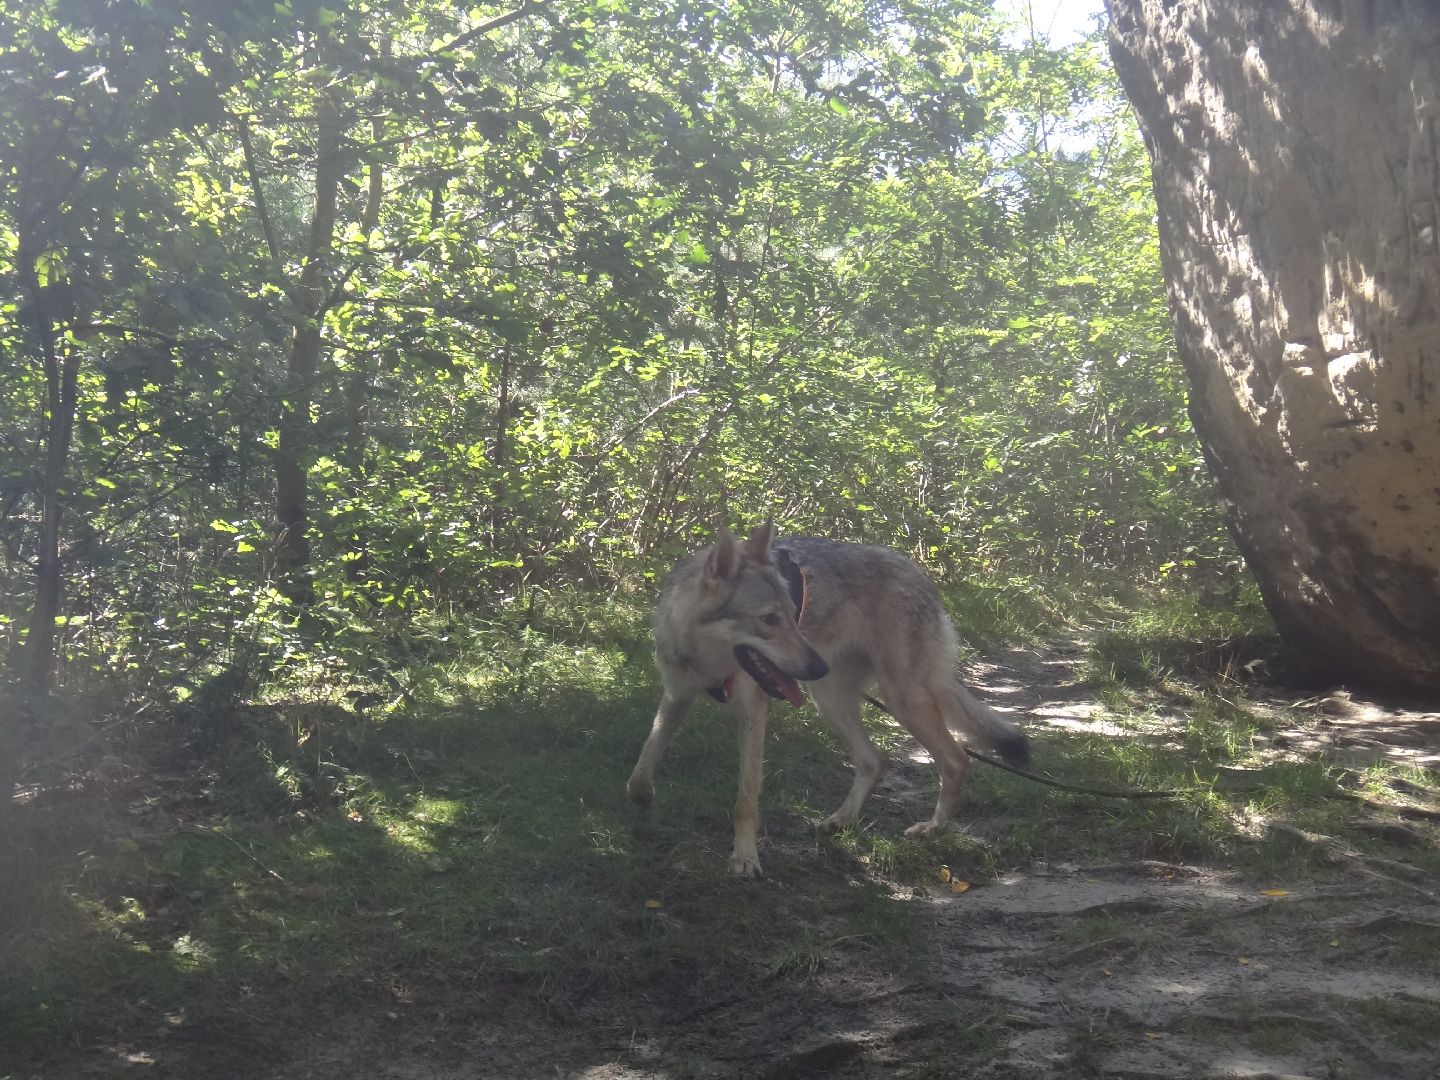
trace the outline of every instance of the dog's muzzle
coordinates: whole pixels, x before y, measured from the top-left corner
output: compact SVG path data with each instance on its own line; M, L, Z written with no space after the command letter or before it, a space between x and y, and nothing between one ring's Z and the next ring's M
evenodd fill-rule
M762 653L750 646L740 645L734 648L736 658L743 670L750 675L766 694L779 700L785 700L798 707L804 705L804 697L795 679L814 680L822 678L829 673L829 666L819 654L812 651L805 671L797 676L792 676L781 669Z

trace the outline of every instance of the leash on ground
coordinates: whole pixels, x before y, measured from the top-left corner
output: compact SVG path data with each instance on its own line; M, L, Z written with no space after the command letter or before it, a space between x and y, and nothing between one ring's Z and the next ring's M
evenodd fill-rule
M1191 788L1152 790L1125 790L1105 789L1067 783L1020 769L964 745L965 752L971 757L1003 770L1041 784L1062 790L1108 798L1149 799L1175 798L1201 789ZM866 693L865 700L885 714L893 717L893 714L883 702Z

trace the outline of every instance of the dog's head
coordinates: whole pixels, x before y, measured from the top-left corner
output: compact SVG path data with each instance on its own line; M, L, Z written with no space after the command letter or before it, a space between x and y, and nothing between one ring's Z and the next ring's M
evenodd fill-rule
M730 648L735 659L768 695L799 705L804 701L796 681L824 678L830 668L801 633L796 617L795 604L771 557L771 547L776 533L773 523L769 522L753 530L745 541L739 541L723 527L718 539L703 559L702 586L708 605L696 634L716 648Z

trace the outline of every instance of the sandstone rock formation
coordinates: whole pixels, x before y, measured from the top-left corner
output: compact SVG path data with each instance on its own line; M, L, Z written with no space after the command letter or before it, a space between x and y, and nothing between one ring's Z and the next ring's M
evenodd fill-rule
M1440 687L1440 4L1408 0L1109 0L1111 54L1141 122L1152 159L1163 255L1179 351L1191 384L1191 412L1239 543L1287 643L1319 676Z

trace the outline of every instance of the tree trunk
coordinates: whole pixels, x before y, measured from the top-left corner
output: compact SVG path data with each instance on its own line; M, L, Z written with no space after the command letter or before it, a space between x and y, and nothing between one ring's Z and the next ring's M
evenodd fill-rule
M1192 418L1226 505L1232 529L1288 646L1314 675L1379 683L1440 686L1440 177L1440 6L1403 0L1196 0L1109 0L1111 56L1140 118L1152 159L1162 253L1180 352L1190 380Z
M72 344L61 350L57 327L48 306L49 290L40 283L35 252L29 243L22 243L17 262L22 285L29 301L45 381L44 432L45 454L40 486L41 523L37 542L37 573L35 598L26 638L26 654L21 673L30 690L43 693L51 688L55 665L55 628L63 594L60 538L63 509L62 491L72 438L76 408L79 354Z
M347 470L351 502L355 507L364 504L370 482L367 465L375 360L373 353L363 352L349 355L350 365L344 384L346 427L344 460ZM384 132L384 117L378 112L371 117L371 145L367 167L367 195L360 222L361 232L368 238L379 225L384 193L384 173L381 148ZM349 558L346 563L346 577L353 582L364 581L369 571L369 530L358 520L350 538ZM382 39L381 52L388 57L391 51L389 39Z
M500 351L501 366L499 376L494 445L492 456L496 472L491 509L491 547L498 553L504 554L504 536L509 458L510 395L512 372L512 357L510 345L504 345Z
M293 603L308 604L315 598L309 569L308 472L312 427L310 414L316 379L324 349L323 335L326 271L331 258L341 175L341 121L332 96L334 91L322 90L316 114L315 202L304 261L293 298L300 310L294 328L279 427L279 441L276 458L276 503L280 534L275 548L284 593Z

